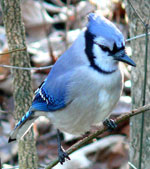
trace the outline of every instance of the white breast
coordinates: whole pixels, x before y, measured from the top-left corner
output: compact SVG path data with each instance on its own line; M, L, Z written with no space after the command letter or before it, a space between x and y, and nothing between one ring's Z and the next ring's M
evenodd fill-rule
M108 115L112 110L118 101L121 93L122 84L122 80L120 70L117 70L115 73L108 75L101 74L94 70L90 69L87 67L83 67L79 69L78 70L73 76L72 82L68 88L69 88L69 93L70 97L74 98L72 102L65 109L58 111L50 113L49 112L49 116L52 122L55 126L57 128L63 131L76 135L81 134L89 130L91 126L92 125L99 122L103 121Z

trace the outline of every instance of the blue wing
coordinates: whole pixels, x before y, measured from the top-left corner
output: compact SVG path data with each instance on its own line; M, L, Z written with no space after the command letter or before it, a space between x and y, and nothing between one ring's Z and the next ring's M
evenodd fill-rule
M32 110L47 111L54 111L65 107L66 105L65 100L65 96L62 96L56 97L56 95L49 95L45 88L43 87L41 87L35 97L32 104Z
M33 111L46 111L46 112L50 111L54 111L66 107L66 106L71 101L67 99L67 88L69 83L70 75L71 77L71 72L65 73L55 77L54 75L53 77L53 72L50 72L49 76L48 74L48 77L37 91L30 110Z

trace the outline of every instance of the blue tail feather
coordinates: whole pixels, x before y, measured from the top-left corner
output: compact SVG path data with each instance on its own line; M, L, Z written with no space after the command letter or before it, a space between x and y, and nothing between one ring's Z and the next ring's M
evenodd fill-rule
M36 120L38 116L34 116L34 111L29 110L22 118L17 124L10 134L10 136L8 142L11 142L17 140L15 139L20 139L26 134L33 124L35 120Z
M15 129L22 126L22 124L24 124L27 119L31 117L31 115L35 112L31 111L28 111L17 124L15 127Z

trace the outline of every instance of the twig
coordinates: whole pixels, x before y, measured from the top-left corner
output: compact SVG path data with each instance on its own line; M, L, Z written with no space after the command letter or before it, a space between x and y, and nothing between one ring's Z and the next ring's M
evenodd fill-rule
M19 51L23 51L27 49L26 47L25 47L21 49L17 49L11 50L7 52L0 53L0 55L10 54L11 53Z
M130 166L134 169L138 169L130 162L128 162L129 166Z
M105 127L102 123L102 125L100 125L98 130L81 140L79 141L68 149L67 152L69 154L73 153L75 151L87 143L94 138L95 138L106 131L109 128ZM149 110L150 110L150 104L146 105L137 109L133 110L129 113L125 113L121 115L114 120L116 124L118 124L128 119L133 116L137 115L141 113L143 113ZM56 165L57 165L59 161L58 158L56 159L49 164L45 169L50 169Z
M126 43L131 41L134 40L141 38L146 36L146 34L142 34L135 36L128 39L126 39ZM149 37L150 33L150 31L148 34Z
M32 68L28 67L21 67L8 65L4 65L0 64L0 67L9 68L17 69L26 70L31 70L29 71L34 70L40 70L49 69L53 67L53 65L46 66L40 67L30 67Z

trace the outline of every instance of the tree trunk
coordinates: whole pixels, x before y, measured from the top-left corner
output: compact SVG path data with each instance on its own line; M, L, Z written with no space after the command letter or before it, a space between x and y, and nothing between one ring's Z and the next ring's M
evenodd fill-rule
M26 47L25 40L25 33L24 26L22 22L21 17L20 0L1 0L1 4L2 8L4 25L5 26L6 34L8 42L9 50L21 49ZM13 69L12 74L14 78L13 84L14 88L15 112L15 118L18 122L25 113L28 109L31 103L33 91L32 92L31 81L31 76L30 71L24 70ZM37 156L34 138L33 132L31 130L24 138L24 140L20 141L19 142L19 148L18 152L19 156L19 168L24 169L38 168L37 160ZM28 54L26 50L21 50L23 51L17 51L12 53L11 56L11 64L15 66L28 67L30 67L30 59Z
M132 57L135 62L136 62L137 66L136 68L132 68L132 73L131 71L132 79L132 100L133 108L137 108L143 104L143 97L144 75L144 70L145 48L146 44L145 37L141 39L131 41L132 53ZM130 121L130 161L133 165L139 169L139 160L141 129L141 123L142 117L143 116L139 115L138 116L132 117ZM150 165L150 121L150 112L148 112L144 114L144 131L143 135L142 164L142 169L148 169L150 168L149 163ZM145 28L128 1L127 3L125 0L127 13L129 19L129 23L130 35L131 37L135 36L139 34L145 33ZM130 0L134 7L137 11L145 23L149 24L150 22L150 1L148 0ZM146 98L146 103L149 103L150 99L150 78L149 80L150 74L150 56L148 52L148 68L147 77Z

